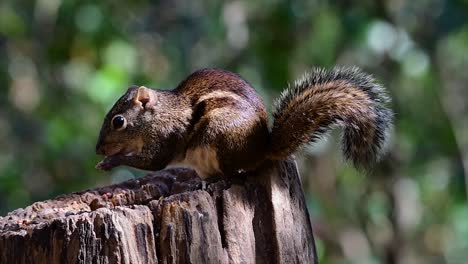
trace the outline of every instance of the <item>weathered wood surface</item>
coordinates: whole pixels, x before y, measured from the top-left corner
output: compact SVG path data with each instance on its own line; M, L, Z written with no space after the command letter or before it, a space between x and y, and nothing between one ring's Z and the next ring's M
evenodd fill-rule
M193 171L186 169L170 169L150 174L145 177L110 186L62 196L13 211L4 217L0 217L0 263L281 263L315 263L316 259L313 235L295 163L290 161L273 165L257 175L248 175L242 184L221 181L203 186Z

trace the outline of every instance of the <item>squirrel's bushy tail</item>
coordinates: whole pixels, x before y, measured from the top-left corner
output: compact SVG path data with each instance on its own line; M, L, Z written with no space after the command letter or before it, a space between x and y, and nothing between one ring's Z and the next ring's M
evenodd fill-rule
M298 149L301 145L315 142L328 131L335 126L343 127L342 147L345 159L352 161L356 167L366 167L379 159L385 147L389 132L392 126L393 112L385 106L390 100L383 87L376 82L373 77L362 72L357 68L335 68L329 71L322 69L316 69L305 75L282 93L275 106L274 121L272 132L272 148L270 152L270 159L284 159Z

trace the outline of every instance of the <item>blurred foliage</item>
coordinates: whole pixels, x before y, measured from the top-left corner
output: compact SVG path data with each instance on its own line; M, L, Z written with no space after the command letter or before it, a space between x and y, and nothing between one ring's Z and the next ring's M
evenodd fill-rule
M376 76L391 91L396 118L395 131L390 153L369 175L363 175L341 161L335 136L306 150L299 160L320 256L322 263L466 263L468 259L468 207L467 203L468 157L468 74L468 0L453 0L303 1L282 0L192 1L101 1L47 0L25 1L1 0L0 9L0 215L19 207L60 194L120 181L142 174L124 167L109 174L96 171L93 167L99 159L94 153L94 146L104 114L131 83L160 88L172 88L193 70L203 67L220 67L239 73L254 85L268 105L287 84L312 66L357 65Z

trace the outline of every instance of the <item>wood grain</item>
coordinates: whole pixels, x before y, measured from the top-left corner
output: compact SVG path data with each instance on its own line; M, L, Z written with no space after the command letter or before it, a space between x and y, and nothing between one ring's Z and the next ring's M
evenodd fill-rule
M18 209L0 218L0 263L230 263L316 263L316 254L312 230L300 181L294 160L266 166L254 175L244 175L246 180L237 182L218 181L204 186L192 170L179 168L156 172L139 179L134 179L118 184L60 196L54 199L35 203L23 209Z

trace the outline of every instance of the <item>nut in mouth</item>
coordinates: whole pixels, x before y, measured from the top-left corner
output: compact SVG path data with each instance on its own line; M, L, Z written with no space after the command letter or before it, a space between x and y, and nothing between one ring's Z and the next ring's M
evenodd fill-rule
M139 150L129 149L121 148L123 149L118 149L114 148L113 150L106 153L102 153L104 154L104 159L97 164L96 168L101 170L108 171L114 168L115 167L122 165L122 162L127 158L135 156L139 154L140 152Z

